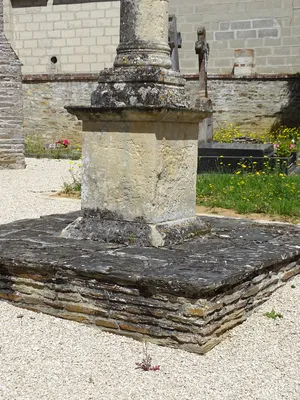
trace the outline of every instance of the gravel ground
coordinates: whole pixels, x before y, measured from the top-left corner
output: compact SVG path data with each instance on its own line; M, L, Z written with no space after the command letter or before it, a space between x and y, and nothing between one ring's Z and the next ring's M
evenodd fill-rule
M300 400L300 320L299 316L300 296L300 276L279 290L244 323L233 330L229 337L204 357L173 349L149 345L148 349L154 363L161 365L161 370L145 372L135 368L135 363L142 360L142 344L127 338L101 332L95 328L20 309L0 301L0 400L125 400L129 399L198 400L277 400L281 399ZM79 201L45 197L44 193L59 189L68 175L69 161L30 160L25 171L0 171L1 196L0 209L0 223L59 212L73 211L80 207ZM283 314L283 318L274 320L266 318L263 314L274 309Z

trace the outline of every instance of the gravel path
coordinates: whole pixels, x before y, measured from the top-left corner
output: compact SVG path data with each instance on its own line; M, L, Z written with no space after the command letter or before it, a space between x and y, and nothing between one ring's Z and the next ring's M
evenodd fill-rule
M162 370L146 372L135 368L135 363L142 360L142 344L127 338L103 333L94 328L17 308L4 302L0 302L0 400L146 400L150 399L177 400L277 400L281 399L300 400L300 276L279 290L243 324L232 331L231 336L205 356L200 356L173 349L160 347L150 344L148 348L154 364L160 364ZM45 214L77 210L80 206L79 201L45 197L43 193L58 189L68 175L69 161L30 160L25 171L0 171L1 200L0 205L0 223L8 222L16 219L36 217ZM262 315L273 308L284 315L282 319L272 320Z

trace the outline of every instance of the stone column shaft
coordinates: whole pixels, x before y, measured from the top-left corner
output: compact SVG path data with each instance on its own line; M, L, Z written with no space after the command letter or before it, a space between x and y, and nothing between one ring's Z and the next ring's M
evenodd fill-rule
M171 63L169 55L170 51L168 44L168 0L125 0L121 2L120 29L120 43L117 49L117 54L114 65L115 67L122 66L159 66L167 69L171 68Z

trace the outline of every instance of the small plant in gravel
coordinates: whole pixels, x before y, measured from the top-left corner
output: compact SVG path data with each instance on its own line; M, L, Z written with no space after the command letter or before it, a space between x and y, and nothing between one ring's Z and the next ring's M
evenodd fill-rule
M160 365L153 365L152 367L152 359L148 352L148 346L147 342L144 342L143 347L143 357L142 362L136 362L137 368L144 370L142 371L155 371L160 370Z
M278 318L283 318L283 315L282 314L277 312L273 309L271 310L273 311L267 312L263 315L266 316L268 318L275 320Z
M64 182L61 191L58 193L61 195L65 195L67 196L80 198L81 196L81 163L76 163L75 165L73 161L70 161L70 165L69 172L71 176L71 182Z

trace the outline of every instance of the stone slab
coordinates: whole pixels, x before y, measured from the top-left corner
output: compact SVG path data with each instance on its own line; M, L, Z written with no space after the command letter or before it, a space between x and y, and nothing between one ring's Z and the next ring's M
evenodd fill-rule
M202 217L203 222L211 226L211 232L199 238L163 248L138 247L96 242L89 240L76 240L59 237L61 230L78 217L78 212L64 215L54 215L32 220L24 220L0 226L0 299L12 301L18 306L89 324L93 324L107 331L129 336L139 340L145 339L161 345L176 347L196 353L204 353L220 342L229 330L246 319L252 309L266 300L271 293L300 271L300 227L287 224L262 224L247 220L207 217Z
M213 142L209 143L204 143L199 146L198 151L198 156L221 156L244 157L250 157L248 156L257 157L271 156L274 152L273 144L258 144L236 143L228 143Z
M277 157L272 155L268 155L263 157L245 156L244 157L238 156L198 156L198 166L197 173L210 172L223 172L232 173L245 167L245 171L253 172L256 171L262 171L269 168L272 170L276 170L282 173L289 174L293 172L297 166L296 159L296 153L292 153L291 157ZM242 168L241 165L247 166Z

